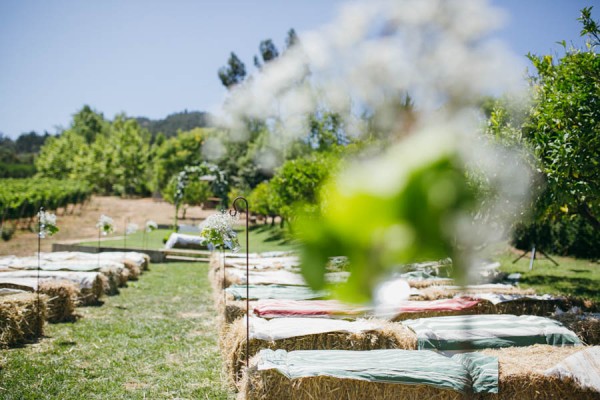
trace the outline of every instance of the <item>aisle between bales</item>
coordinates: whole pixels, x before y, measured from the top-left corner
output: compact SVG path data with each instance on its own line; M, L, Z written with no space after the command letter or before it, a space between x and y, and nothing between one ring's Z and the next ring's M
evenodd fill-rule
M218 350L215 317L207 274L207 265L194 263L151 264L151 270L116 296L106 298L103 306L78 308L82 318L73 323L51 324L47 326L46 337L36 344L1 352L0 357L0 399L166 399L183 398L206 399L228 399L234 396L223 379L221 357Z

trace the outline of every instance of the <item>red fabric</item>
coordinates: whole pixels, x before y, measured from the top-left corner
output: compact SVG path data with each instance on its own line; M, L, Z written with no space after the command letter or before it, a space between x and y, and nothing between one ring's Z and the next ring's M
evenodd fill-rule
M459 297L461 298L444 299L429 301L408 301L403 303L398 307L398 311L404 313L418 312L435 311L462 311L476 306L482 300L466 297Z
M365 309L358 306L347 305L334 300L259 300L254 308L254 313L258 316L265 318L288 317L300 316L305 317L309 317L313 316L318 317L338 315L352 315L359 314Z

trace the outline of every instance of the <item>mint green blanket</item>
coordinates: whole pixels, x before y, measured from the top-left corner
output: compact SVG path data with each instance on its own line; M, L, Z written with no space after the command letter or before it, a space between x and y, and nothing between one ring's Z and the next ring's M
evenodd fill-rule
M375 382L414 385L427 385L442 389L448 389L463 393L498 393L498 358L472 353L457 355L451 358L432 351L389 350L356 351L334 350L314 350L300 351L268 350L261 350L257 366L259 370L275 369L290 379L319 376L330 376L345 379L365 380Z

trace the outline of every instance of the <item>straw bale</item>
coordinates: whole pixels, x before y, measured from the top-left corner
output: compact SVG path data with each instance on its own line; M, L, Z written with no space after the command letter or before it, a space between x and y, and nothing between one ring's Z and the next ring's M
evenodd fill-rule
M121 261L124 265L129 271L129 277L127 277L131 280L138 280L138 279L141 274L141 268L134 262L130 260L125 259Z
M555 319L562 323L566 327L576 333L582 342L588 345L600 345L600 319L596 313L596 315L569 313L565 313L557 315L552 315L551 318Z
M224 315L226 324L230 324L239 319L240 319L246 315L246 301L235 301L231 300L233 301L228 302L224 309L223 315ZM251 301L249 305L250 308L250 312L252 312L255 302Z
M470 294L482 293L511 294L534 295L535 291L532 289L522 289L517 287L486 289L477 289L467 288L468 290L464 288L449 288L445 286L431 286L421 290L420 296L410 297L414 300L434 300L453 297L459 294L467 296Z
M600 397L599 393L581 389L572 379L562 379L544 375L544 371L554 366L569 356L584 348L580 346L559 347L546 345L535 345L533 346L483 350L482 353L491 356L496 356L499 360L499 393L480 395L480 399L492 399L496 400L505 399L560 399L569 400L596 399Z
M410 287L421 289L433 286L437 286L450 285L454 284L454 279L437 279L415 280L409 280L407 281Z
M471 397L449 389L440 389L430 386L372 382L362 380L344 379L326 376L318 376L302 378L291 380L284 376L274 369L259 371L256 366L256 358L251 363L250 369L246 370L240 385L241 390L236 399L241 400L334 400L342 399L363 400L395 400L399 399L414 400L430 399L435 400L450 400L467 399Z
M562 379L544 375L544 371L554 366L567 357L581 350L581 346L571 347L559 347L544 345L483 350L483 354L499 357L499 394L483 394L463 396L456 392L423 386L378 383L330 377L309 377L291 380L274 370L259 371L256 367L257 359L252 359L250 369L245 370L238 399L260 400L291 399L303 400L354 399L456 399L464 398L494 400L522 400L545 399L584 400L598 399L600 394L594 391L582 389L571 379Z
M331 332L293 337L272 341L256 339L251 339L249 343L249 351L251 358L262 349L282 349L287 351L300 350L363 350L386 349L399 349L412 350L417 349L417 336L413 331L401 324L381 321L381 329L358 333L342 332ZM229 379L234 382L238 382L242 377L242 368L245 364L246 350L246 319L239 319L230 325L223 342L223 357L225 361L226 371Z
M42 294L30 293L20 293L15 295L3 296L0 299L0 348L6 348L12 346L33 342L44 334L44 323L46 319L48 297Z
M118 272L113 268L103 267L98 271L107 278L107 284L104 289L106 294L110 296L119 294L119 287L121 279Z
M151 259L149 255L145 253L140 253L141 255L144 259L144 261L141 267L142 271L148 271L150 265Z
M495 314L531 315L538 316L542 316L546 317L551 315L555 311L557 306L562 303L560 299L552 300L539 300L524 298L497 304L494 306Z
M435 311L430 310L419 312L401 312L392 317L391 321L397 322L411 319L426 318L448 316L468 315L485 314L490 314L495 313L495 309L492 303L485 301L480 301L477 305L463 310L457 310Z
M98 273L92 284L92 288L80 288L80 293L79 304L83 306L95 305L99 304L101 298L104 294L110 290L108 279L104 274Z
M75 283L64 280L58 280L56 281L45 281L40 283L39 287L39 291L48 297L47 308L48 309L47 316L48 321L52 323L75 321L75 309L80 295L80 291Z

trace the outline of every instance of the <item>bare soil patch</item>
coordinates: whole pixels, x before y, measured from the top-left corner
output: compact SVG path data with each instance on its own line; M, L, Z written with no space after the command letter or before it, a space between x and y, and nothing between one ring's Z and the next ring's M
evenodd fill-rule
M114 221L117 228L116 236L123 232L126 222L136 223L141 229L145 224L147 220L153 220L159 224L173 224L174 206L164 201L159 201L149 198L127 199L111 196L93 196L89 202L82 206L76 206L73 211L70 206L66 213L61 209L57 210L57 222L60 230L57 234L50 238L43 239L41 245L42 251L51 251L52 242L60 242L92 240L97 238L98 232L95 226L101 214L109 215ZM0 256L10 255L29 256L37 251L37 233L19 229L9 242L0 241ZM184 223L195 223L211 214L215 210L206 210L199 207L189 207L186 211L186 219L179 222Z

